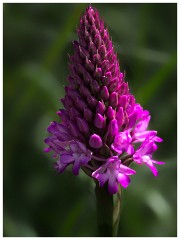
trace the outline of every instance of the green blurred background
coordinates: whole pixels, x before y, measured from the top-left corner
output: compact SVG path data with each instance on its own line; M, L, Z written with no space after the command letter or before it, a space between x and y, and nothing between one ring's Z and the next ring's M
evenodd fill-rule
M64 96L64 87L68 73L68 53L73 54L71 41L77 38L75 30L79 23L79 19L87 4L4 4L4 82L3 86L4 94L4 188L4 209L3 213L4 221L4 236L93 236L97 236L94 188L93 182L84 174L74 178L70 170L59 176L53 169L51 156L42 152L45 145L43 141L47 134L46 129L51 120L57 120L56 111L62 107L58 99ZM121 219L118 236L177 236L177 165L176 160L177 144L176 127L177 72L176 61L177 39L177 4L150 4L92 4L97 8L108 27L121 64L121 70L126 70L126 75L132 92L143 107L150 110L152 117L150 128L158 130L159 136L164 139L155 155L155 159L166 162L164 166L159 166L159 177L155 178L147 167L132 166L137 170L137 175L132 177L132 182L128 189L123 190Z

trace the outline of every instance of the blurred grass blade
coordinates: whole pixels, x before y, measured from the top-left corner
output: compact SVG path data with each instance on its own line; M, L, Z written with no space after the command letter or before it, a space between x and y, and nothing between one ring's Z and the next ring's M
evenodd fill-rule
M51 68L54 63L61 54L61 53L65 46L68 42L71 34L71 32L73 32L79 20L83 10L84 10L87 4L88 3L83 3L79 4L75 4L75 9L74 7L73 12L67 15L67 19L66 23L63 28L64 29L60 29L59 33L53 44L52 44L50 48L47 52L44 58L43 62L43 66L46 68Z
M75 203L74 204L71 208L71 209L64 220L59 231L59 235L62 236L71 236L71 231L75 226L78 219L82 213L83 203L83 199L81 199Z
M170 58L172 56L168 54L170 53L162 52L157 50L145 48L129 47L128 47L125 45L120 44L116 42L114 42L115 47L119 55L132 58L138 60L149 61L147 62L158 64L165 64ZM141 69L142 67L142 62L141 64Z
M138 102L141 102L142 105L146 104L153 95L167 79L170 75L176 68L177 55L176 54L172 54L172 55L168 62L162 66L158 72L151 78L147 82L137 93L136 96Z

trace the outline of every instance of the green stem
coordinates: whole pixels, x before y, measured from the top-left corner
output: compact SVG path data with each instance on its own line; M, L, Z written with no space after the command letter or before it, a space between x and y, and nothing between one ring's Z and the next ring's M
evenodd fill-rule
M119 223L120 207L120 198L118 193L116 196L116 200L114 204L113 202L113 195L109 194L108 192L108 188L107 184L103 187L99 187L99 185L96 181L96 188L95 188L97 207L97 213L98 229L98 233L99 237L108 237L117 236L118 227Z
M118 192L114 197L114 202L113 217L113 235L114 237L117 236L119 224L120 217L121 203L121 187L119 184L118 188L119 186Z

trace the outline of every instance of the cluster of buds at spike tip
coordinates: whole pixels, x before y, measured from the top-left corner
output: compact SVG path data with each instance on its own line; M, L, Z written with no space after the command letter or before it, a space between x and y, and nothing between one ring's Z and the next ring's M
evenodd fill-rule
M130 163L143 164L147 165L156 177L158 172L154 164L164 164L153 160L152 155L157 149L156 141L161 143L162 139L158 137L156 131L147 130L150 119L149 111L143 109L140 104L136 103L134 96L131 95L124 74L120 72L120 68L116 53L114 51L112 42L109 35L108 31L104 26L104 22L99 16L97 10L90 6L86 10L80 21L80 25L77 30L79 41L73 41L74 51L74 55L70 57L69 67L70 71L68 78L69 85L65 87L65 97L61 100L65 108L57 112L62 123L52 122L47 130L51 135L45 139L45 143L49 146L45 150L46 152L53 151L53 158L57 158L55 165L55 169L60 173L64 171L67 166L72 165L72 171L76 176L81 169L90 176L99 181L100 186L103 186L107 181L109 193L114 194L118 191L118 184L125 188L130 184L130 175L137 173L129 167Z

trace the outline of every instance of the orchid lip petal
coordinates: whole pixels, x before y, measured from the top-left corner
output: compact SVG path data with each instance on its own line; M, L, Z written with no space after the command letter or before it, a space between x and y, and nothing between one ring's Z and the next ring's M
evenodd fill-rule
M73 165L72 171L74 175L78 175L79 174L80 166L80 162L79 161L75 161Z
M108 185L108 190L110 194L114 194L117 193L118 189L118 185L116 180L114 176L112 176L109 178Z
M131 181L129 176L125 175L126 174L119 173L117 179L118 177L118 182L125 188L127 188Z

